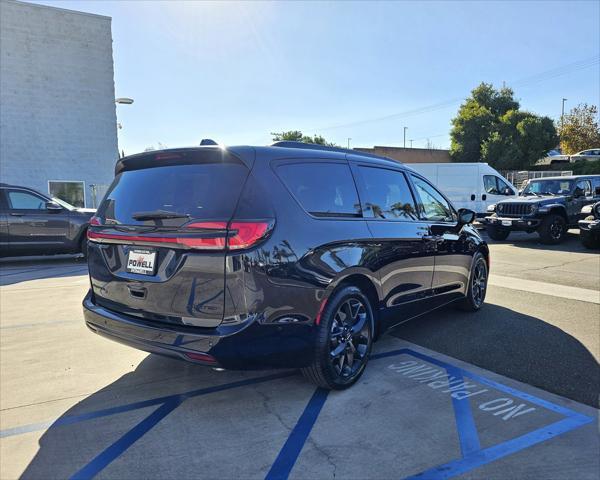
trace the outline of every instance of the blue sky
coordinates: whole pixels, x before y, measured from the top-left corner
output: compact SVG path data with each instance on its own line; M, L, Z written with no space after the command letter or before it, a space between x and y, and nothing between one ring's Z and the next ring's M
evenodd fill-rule
M351 136L351 146L402 145L404 125L414 146L425 147L428 138L438 148L448 148L450 123L459 105L473 87L483 81L512 86L524 109L559 119L562 97L567 98L566 109L582 102L600 104L600 1L402 2L276 2L114 1L37 1L54 6L112 16L116 95L135 98L134 105L117 107L120 146L129 155L159 142L169 147L199 144L201 138L212 138L223 144L268 144L271 131L299 129L308 134L318 133L343 146Z

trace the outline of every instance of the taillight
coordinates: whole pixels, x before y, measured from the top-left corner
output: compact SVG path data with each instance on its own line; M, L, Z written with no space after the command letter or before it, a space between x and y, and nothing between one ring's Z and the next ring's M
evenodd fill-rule
M102 225L102 224L101 220L97 217L96 216L92 216L88 221L89 225L93 225L97 226Z
M256 243L265 236L268 231L270 224L266 222L243 222L235 221L230 223L229 228L230 235L228 239L228 248L234 250L247 248Z
M88 239L99 241L108 241L112 243L129 242L150 243L154 244L161 243L184 246L189 248L203 250L223 250L227 249L236 250L249 248L265 237L272 225L270 222L242 221L233 221L228 226L227 222L195 222L185 225L186 235L167 235L163 236L151 235L134 235L88 230L87 235Z

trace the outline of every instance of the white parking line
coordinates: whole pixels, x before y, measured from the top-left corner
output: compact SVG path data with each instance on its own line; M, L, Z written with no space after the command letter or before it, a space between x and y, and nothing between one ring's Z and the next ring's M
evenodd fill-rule
M489 284L495 286L557 297L591 303L600 304L600 291L550 283L542 282L511 277L491 274L489 280Z

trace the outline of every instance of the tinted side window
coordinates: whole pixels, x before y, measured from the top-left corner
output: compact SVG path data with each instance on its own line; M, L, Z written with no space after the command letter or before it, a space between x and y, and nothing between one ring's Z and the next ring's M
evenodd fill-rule
M596 196L600 196L600 177L596 178L595 176L592 180L593 194Z
M365 189L365 198L363 198L364 210L364 217L398 220L413 220L417 219L417 215L414 200L404 174L402 172L380 168L360 166L359 168Z
M451 207L441 194L432 186L418 177L412 176L412 179L416 189L420 202L419 206L423 215L427 220L436 221L450 222L455 220L455 216Z
M589 180L581 180L577 182L576 187L576 188L581 189L581 190L585 196L590 196L592 195L592 191L591 184Z
M19 209L40 210L45 209L46 200L36 195L31 194L23 191L12 190L8 192L8 197L10 208L15 209Z
M277 172L289 190L306 211L316 216L361 216L359 200L353 178L348 164L324 163L305 163L301 164L286 164L278 167Z

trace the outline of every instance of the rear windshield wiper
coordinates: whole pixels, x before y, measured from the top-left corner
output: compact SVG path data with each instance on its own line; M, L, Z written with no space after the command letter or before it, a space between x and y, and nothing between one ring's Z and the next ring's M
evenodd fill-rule
M133 219L141 221L146 220L165 219L188 218L191 216L188 214L180 214L180 213L163 210L157 210L153 211L141 212L136 212L131 215Z

